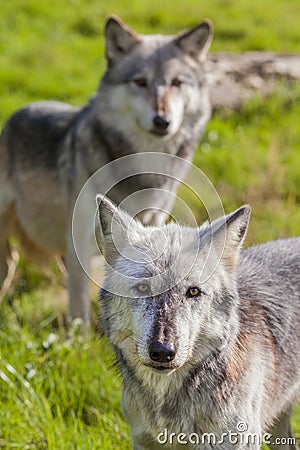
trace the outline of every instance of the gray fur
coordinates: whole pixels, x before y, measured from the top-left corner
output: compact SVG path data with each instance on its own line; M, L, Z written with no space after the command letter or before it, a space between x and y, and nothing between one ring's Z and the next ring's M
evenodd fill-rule
M300 395L300 238L280 240L257 246L241 251L249 219L250 208L246 206L225 217L198 229L179 227L172 223L159 227L144 227L103 197L98 197L103 250L109 264L106 268L106 278L100 297L105 332L115 352L123 380L123 412L131 427L135 450L175 449L183 447L175 442L163 445L157 442L158 435L167 429L169 434L214 433L219 437L230 430L237 432L237 423L244 422L248 425L247 433L255 433L259 436L268 431L272 433L272 438L291 437L290 408ZM151 359L150 350L153 340L165 345L171 342L176 349L175 359L158 363ZM260 448L260 442L232 444L226 437L224 443L212 447L222 449ZM121 255L116 253L112 240L111 230L122 237ZM191 286L199 286L203 294L195 298L187 298L186 294ZM157 288L158 279L153 280L153 275L158 275L166 290L160 289L159 294L151 295ZM149 244L153 231L161 230L155 236L156 247ZM183 448L207 449L209 445L190 445ZM147 294L138 293L141 282L144 293L146 284L149 288ZM284 445L276 445L271 439L272 449L282 449ZM154 248L165 248L158 258ZM284 448L296 449L296 445L292 443ZM112 217L116 219L114 228L110 227Z
M114 16L106 24L106 51L108 67L95 96L82 108L75 108L70 105L51 101L34 103L16 112L5 125L0 142L0 284L6 286L10 263L9 235L18 231L29 250L29 256L44 256L60 255L65 256L70 277L69 284L70 307L69 312L72 318L79 316L88 322L89 308L87 289L88 281L77 260L70 235L71 216L76 196L87 179L101 167L121 156L142 152L157 152L180 156L189 162L192 158L194 149L210 116L210 106L204 61L212 36L212 25L207 21L177 36L139 35ZM170 192L176 192L178 185L173 179L164 177L149 177L145 175L123 182L109 194L118 203L132 193L146 187L161 187ZM144 223L162 223L167 216L157 211L149 211L140 215ZM163 210L170 210L173 202L173 197L166 194L153 199L154 205ZM169 170L181 179L187 169L178 162ZM87 243L85 251L87 261L91 258L92 251ZM85 233L90 224L82 224L82 229ZM101 180L96 188L98 192L102 191ZM160 121L157 126L153 119L158 116ZM168 125L166 129L160 128L161 122Z

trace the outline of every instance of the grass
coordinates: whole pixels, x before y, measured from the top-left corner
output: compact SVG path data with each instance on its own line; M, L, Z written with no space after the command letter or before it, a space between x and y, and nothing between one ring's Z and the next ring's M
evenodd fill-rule
M112 367L113 357L106 342L93 331L90 337L83 339L77 322L67 333L64 328L66 295L58 273L54 266L43 272L23 261L19 268L14 291L2 299L0 322L0 448L41 449L98 449L105 450L130 448L130 433L120 411L120 378ZM129 4L121 0L90 0L88 4L82 0L54 0L50 3L36 0L12 0L1 3L0 49L0 124L15 110L31 101L50 98L83 105L95 90L104 68L104 43L102 33L104 19L110 13L115 12L140 32L176 32L209 16L214 22L216 31L212 51L271 50L281 52L297 52L300 44L300 4L298 0L263 0L256 2L249 0L214 0L200 3L195 0L173 2L166 0L163 5L156 0L142 2L134 0ZM195 154L195 163L204 171L215 186L227 212L248 201L252 206L253 214L247 244L255 243L299 234L300 212L300 124L299 115L300 87L281 84L274 94L265 99L256 98L238 112L223 110L215 113ZM204 217L187 189L181 188L181 195L191 206L199 222ZM293 416L295 430L300 434L300 407Z
M38 316L32 311L36 309L36 304L32 304L32 299L43 305L46 290L42 289L21 298L14 299L14 305L2 307L1 327L0 390L1 405L0 418L0 448L72 449L104 449L119 448L121 442L128 442L121 448L130 449L128 427L122 419L120 409L120 380L111 367L112 359L107 343L95 337L83 338L79 324L75 322L67 334L55 327L56 317L46 308L41 307Z

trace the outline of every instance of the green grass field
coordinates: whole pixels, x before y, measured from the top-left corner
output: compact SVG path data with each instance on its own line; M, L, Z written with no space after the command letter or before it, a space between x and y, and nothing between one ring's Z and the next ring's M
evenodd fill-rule
M54 264L43 271L21 260L13 291L1 299L0 332L0 448L67 450L76 449L123 450L131 448L129 429L122 417L120 406L121 381L113 364L113 358L106 341L93 331L88 339L82 337L79 325L75 323L68 332L64 329L66 295L60 275ZM212 51L271 50L281 52L298 52L300 47L300 2L296 0L263 0L256 2L249 0L211 0L207 2L192 0L173 2L166 0L163 4L157 0L133 1L129 5L123 0L89 0L53 0L49 2L38 0L1 1L0 32L0 125L16 109L32 101L51 98L79 105L87 101L95 90L105 66L103 55L104 43L102 32L105 18L111 13L117 14L140 32L161 32L172 33L201 21L205 17L210 17L215 25L215 36ZM194 161L206 174L215 186L228 212L246 202L252 205L253 210L247 245L278 238L299 235L300 213L300 87L281 83L274 94L265 99L255 98L240 111L219 111L215 113L196 152ZM187 191L183 187L180 194L191 206L199 222L204 218ZM294 413L294 428L300 434L300 407Z

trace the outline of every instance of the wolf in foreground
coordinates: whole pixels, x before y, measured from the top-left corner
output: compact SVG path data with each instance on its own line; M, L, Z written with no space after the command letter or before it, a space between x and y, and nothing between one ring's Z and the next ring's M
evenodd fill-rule
M280 240L257 246L241 251L249 221L250 207L245 206L224 217L198 228L179 227L174 222L160 227L144 226L103 196L98 196L102 251L107 261L106 276L100 295L103 327L116 355L123 381L123 412L131 427L135 450L186 449L256 449L260 448L262 434L268 431L268 444L274 449L297 449L290 426L291 407L300 394L300 238ZM200 438L212 432L213 445ZM233 443L228 436L230 430L237 433L238 439Z
M0 138L0 287L7 289L13 277L14 270L8 239L11 234L18 232L30 256L40 260L58 254L65 258L69 277L69 314L71 318L82 317L85 321L89 321L88 279L77 260L71 236L71 220L74 203L79 192L86 180L100 168L122 156L139 153L154 152L179 156L186 161L191 161L194 150L210 116L210 106L205 61L213 33L211 23L206 21L176 36L154 35L139 35L114 16L107 21L105 30L107 67L96 94L85 107L78 108L63 103L50 101L34 103L16 112L7 123ZM148 176L135 176L123 182L110 192L110 197L118 203L132 193L147 188L163 188L165 193L151 195L153 208L139 214L144 223L163 223L166 217L161 211L170 211L174 200L167 192L175 193L179 183L171 177ZM183 178L186 169L179 163L174 164L168 171L178 178ZM82 235L86 235L90 219L88 208L82 215ZM85 259L90 261L94 248L85 243ZM103 180L98 180L95 192L103 192ZM94 195L89 209L94 213ZM139 210L144 208L141 200Z

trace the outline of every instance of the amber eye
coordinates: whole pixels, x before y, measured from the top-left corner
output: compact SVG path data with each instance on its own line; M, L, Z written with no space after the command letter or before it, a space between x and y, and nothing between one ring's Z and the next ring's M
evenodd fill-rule
M139 78L135 78L133 81L137 86L142 87L147 87L148 84L146 78L142 77L137 77Z
M186 293L186 297L191 298L200 296L202 293L202 291L197 287L190 287L187 291Z
M174 78L171 83L172 86L176 87L180 87L182 84L182 80L181 80L178 78Z
M141 283L137 285L136 286L137 291L141 294L145 294L149 293L150 289L148 285L144 283Z

